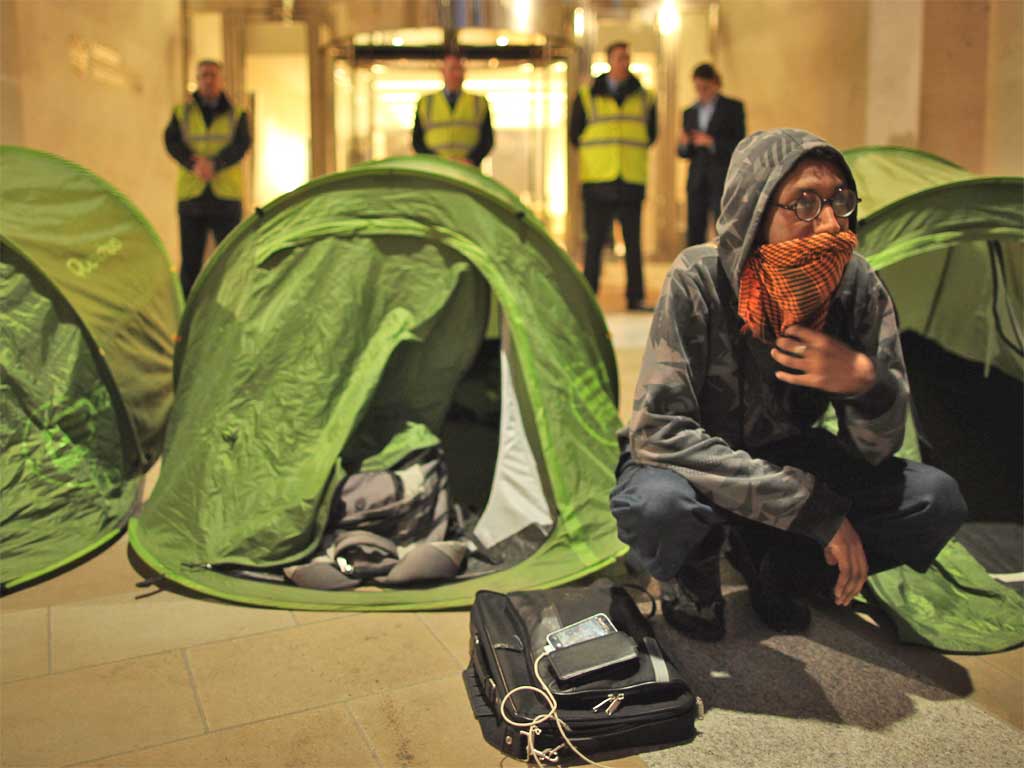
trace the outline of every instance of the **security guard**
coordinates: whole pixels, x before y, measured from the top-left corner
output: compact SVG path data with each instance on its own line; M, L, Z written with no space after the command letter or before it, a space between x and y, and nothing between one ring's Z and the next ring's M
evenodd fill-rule
M208 229L212 229L216 242L220 242L241 219L242 176L240 163L251 143L246 113L232 105L223 92L223 73L221 64L211 60L199 61L197 72L198 89L189 100L175 109L165 132L165 143L168 151L180 165L177 189L178 194L182 257L180 277L186 297L200 272Z
M657 133L656 101L629 71L630 57L628 43L616 41L607 48L610 71L581 88L575 102L570 122L570 142L579 148L579 169L582 186L586 229L585 276L596 294L601 268L601 250L608 238L613 218L619 218L626 247L627 279L626 299L630 310L651 310L645 303L640 242L640 218L647 174L647 152Z
M441 70L445 85L443 91L425 95L419 100L413 132L413 147L417 153L435 154L463 164L478 166L493 147L493 134L487 100L482 96L465 93L461 88L465 72L463 60L456 53L447 53L443 59Z

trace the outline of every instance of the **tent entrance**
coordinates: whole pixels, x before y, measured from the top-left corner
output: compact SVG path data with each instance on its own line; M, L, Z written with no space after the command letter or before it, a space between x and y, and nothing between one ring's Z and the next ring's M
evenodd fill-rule
M937 343L913 332L901 334L920 436L922 460L943 470L956 479L971 512L970 518L957 534L957 538L990 573L1007 574L1024 572L1024 531L1021 511L1024 488L1020 468L1024 463L1024 446L1021 441L1020 426L1024 421L1024 383L993 367L985 377L984 366L942 349Z
M525 560L545 542L554 527L554 512L544 486L536 448L527 431L511 337L488 285L474 269L465 273L424 337L399 345L386 367L380 385L348 444L342 450L342 464L347 472L387 469L413 451L439 443L445 453L453 509L451 535L464 535L472 542L479 556L470 556L462 579L499 570Z
M443 443L448 460L453 498L463 512L465 531L483 551L484 558L470 558L465 575L470 576L510 566L525 559L544 543L554 526L554 514L524 419L514 373L514 362L506 327L500 341L485 339L473 369L456 390L455 398L443 431Z
M424 300L422 288L427 262L421 262L419 272L407 268L402 277L410 284L392 296L385 319L375 327L362 330L364 353L354 366L357 370L371 354L368 349L389 349L384 359L377 358L375 382L351 374L347 363L341 377L348 392L341 396L355 411L352 425L323 481L324 494L308 513L317 532L293 561L305 562L310 543L319 551L319 538L330 526L330 510L342 481L353 473L387 471L418 451L440 445L444 452L453 509L448 537L468 539L472 549L462 579L505 569L526 559L545 543L555 525L554 507L545 488L535 440L528 433L529 410L522 408L524 384L517 375L514 345L488 282L473 265L445 248L431 278L436 289ZM214 565L244 577L269 575L263 566L240 568L214 561ZM403 259L379 243L378 248L386 261ZM274 574L291 559L286 556L268 568ZM373 276L364 286L364 295L373 295ZM383 338L391 339L391 345L375 343ZM405 318L417 317L414 325Z

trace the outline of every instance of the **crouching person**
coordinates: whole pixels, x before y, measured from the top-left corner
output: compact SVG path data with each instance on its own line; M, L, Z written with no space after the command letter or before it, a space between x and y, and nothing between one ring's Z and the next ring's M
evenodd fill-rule
M851 171L837 150L809 132L784 129L753 134L738 146L727 173L716 242L687 248L672 266L653 319L630 422L620 435L622 455L611 500L621 539L631 547L631 556L662 582L662 614L671 625L696 639L717 640L725 633L718 557L728 538L727 556L748 582L755 612L778 632L802 632L808 627L811 613L801 598L810 593L828 594L837 605L848 605L862 588L868 575L904 564L924 572L966 517L966 506L955 481L938 469L892 456L901 444L910 394L893 306L884 286L856 249L856 186ZM838 416L838 437L814 427L831 402Z

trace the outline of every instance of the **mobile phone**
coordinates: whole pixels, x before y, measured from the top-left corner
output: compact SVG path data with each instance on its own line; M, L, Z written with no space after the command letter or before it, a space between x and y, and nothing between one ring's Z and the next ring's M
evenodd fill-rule
M603 613L599 613L549 633L546 637L547 645L553 649L562 648L616 632L616 628L607 615Z

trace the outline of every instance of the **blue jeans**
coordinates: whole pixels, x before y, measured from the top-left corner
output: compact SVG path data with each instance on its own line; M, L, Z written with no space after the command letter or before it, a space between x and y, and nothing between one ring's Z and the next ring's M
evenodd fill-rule
M816 429L806 436L755 452L758 458L806 470L853 503L848 518L861 538L871 574L905 564L924 572L967 517L967 507L955 480L940 470L920 463L891 458L876 466L849 455L834 436ZM688 481L673 470L636 463L627 453L619 463L617 484L611 494L611 507L618 524L619 538L631 548L631 557L657 579L667 580L676 576L686 563L705 561L719 552L727 526L738 526L745 540L757 540L762 551L770 547L791 548L798 559L819 562L827 569L818 544L809 538L748 520L715 505L694 489Z

